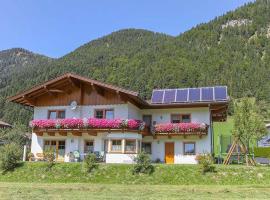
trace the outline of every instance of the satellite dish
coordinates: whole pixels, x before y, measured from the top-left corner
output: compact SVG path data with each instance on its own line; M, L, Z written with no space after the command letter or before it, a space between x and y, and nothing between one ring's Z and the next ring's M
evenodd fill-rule
M76 101L72 101L70 104L70 108L71 110L75 110L76 109L78 104L77 103Z

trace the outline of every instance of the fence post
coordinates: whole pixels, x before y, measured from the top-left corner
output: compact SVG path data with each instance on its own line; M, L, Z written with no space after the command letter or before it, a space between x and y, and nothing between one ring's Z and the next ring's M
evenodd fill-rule
M28 146L24 145L23 158L24 163L26 160L27 147Z

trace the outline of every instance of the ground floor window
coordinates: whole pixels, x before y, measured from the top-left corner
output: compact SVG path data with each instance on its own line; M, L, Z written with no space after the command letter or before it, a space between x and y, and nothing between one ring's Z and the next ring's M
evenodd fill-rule
M136 140L126 140L125 148L125 152L134 153L136 152Z
M195 155L195 142L185 142L184 145L184 155Z
M85 153L93 153L94 151L94 141L85 141L84 152Z
M111 149L112 152L121 152L122 148L122 140L112 140L112 144Z
M150 142L142 142L142 151L148 154L151 154L152 150L151 146L152 146Z
M65 141L63 140L45 140L44 143L44 151L53 151L55 153L56 159L64 158L65 154Z

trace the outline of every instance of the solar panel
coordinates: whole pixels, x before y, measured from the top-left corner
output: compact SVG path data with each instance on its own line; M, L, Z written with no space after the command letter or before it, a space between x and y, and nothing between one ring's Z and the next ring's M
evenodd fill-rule
M164 90L154 90L152 94L152 100L151 98L152 103L162 103L163 102L163 98Z
M222 101L226 101L228 100L227 91L227 87L225 86L218 86L214 87L210 87L192 88L167 89L153 90L151 102L155 104L168 104L175 103L201 102Z
M188 95L188 90L186 89L177 89L176 93L176 97L175 101L178 102L187 102L188 98L187 99Z
M215 100L227 100L227 87L223 86L217 86L219 87L215 87L214 90Z
M187 100L192 101L200 101L200 88L190 88L189 91L189 99Z
M165 90L164 99L163 103L171 103L175 101L175 97L176 91L175 89L171 90Z
M201 88L201 100L204 101L213 101L213 88L208 87L210 88Z

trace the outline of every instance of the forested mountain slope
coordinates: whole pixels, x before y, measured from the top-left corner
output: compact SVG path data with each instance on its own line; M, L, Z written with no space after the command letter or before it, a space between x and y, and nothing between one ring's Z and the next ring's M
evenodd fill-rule
M121 30L88 43L61 58L55 60L40 56L30 64L21 65L24 70L20 70L20 66L8 69L4 64L5 75L9 78L3 81L1 74L0 89L0 117L11 123L18 120L26 123L31 117L31 113L20 107L10 103L4 103L4 98L30 86L69 71L127 88L139 91L143 97L149 98L153 88L177 87L190 87L216 85L228 85L230 96L234 98L245 96L254 96L261 101L270 102L270 1L262 0L246 5L213 20L208 23L202 24L176 37L144 30L134 29ZM12 60L17 58L7 57ZM3 68L0 63L0 71Z

